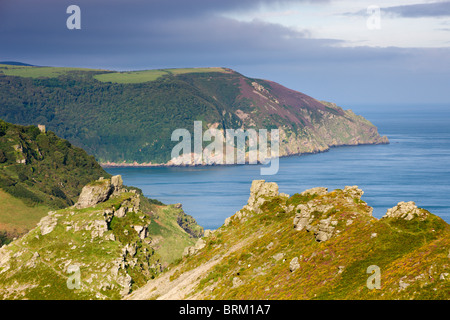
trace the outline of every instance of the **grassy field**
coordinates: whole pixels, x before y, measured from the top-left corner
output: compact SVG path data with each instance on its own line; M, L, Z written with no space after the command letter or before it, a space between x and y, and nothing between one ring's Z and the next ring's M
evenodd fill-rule
M170 74L166 71L162 70L145 70L141 71L119 72L100 74L93 77L102 82L127 83L140 83L149 81L153 81L157 79L162 76Z
M164 69L146 70L140 71L120 72L100 74L93 77L102 82L127 83L139 83L156 80L162 76L171 74L173 75L177 75L189 73L196 73L219 72L226 72L226 70L222 68L182 68L178 69Z
M176 75L180 74L193 73L200 73L217 72L221 72L223 73L228 72L224 69L219 67L212 67L210 68L185 68L169 69L165 69L165 71L169 72L172 74Z
M38 78L43 77L52 78L67 74L72 71L102 71L108 73L99 74L94 76L95 79L102 82L108 82L128 84L129 83L141 83L155 80L165 75L177 75L189 73L223 72L227 72L225 69L217 67L207 68L196 68L162 69L116 72L107 72L107 70L80 68L58 67L47 67L25 66L10 65L0 64L0 72L6 75L11 76Z
M47 214L50 208L42 205L31 207L23 203L23 201L12 196L0 189L0 230L5 231L22 233L36 226L40 219Z
M99 70L80 68L54 67L45 67L23 66L17 66L0 64L0 70L3 74L11 76L28 77L35 78L44 77L51 78L56 77L67 74L68 72L75 71L101 71Z

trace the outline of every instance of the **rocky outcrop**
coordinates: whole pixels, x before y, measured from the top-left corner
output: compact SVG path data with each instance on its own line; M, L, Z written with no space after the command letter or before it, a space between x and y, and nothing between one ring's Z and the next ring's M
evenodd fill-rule
M81 193L77 202L74 206L78 209L81 209L93 206L99 203L107 201L112 195L120 193L123 187L123 181L121 176L117 175L112 177L111 179L106 179L102 178L83 187Z
M328 193L328 188L322 187L317 187L313 188L306 190L301 193L301 195L312 195L316 194L320 196L322 196Z
M273 197L280 195L278 185L274 182L265 182L265 180L253 180L250 190L250 196L246 205L240 210L236 212L234 216L230 217L225 220L225 226L229 224L232 219L236 219L240 220L244 218L249 212L261 213L260 206L267 200ZM287 197L289 195L283 194L283 196Z
M140 194L123 188L121 176L116 176L111 179L101 179L85 187L80 201L75 206L53 212L42 218L37 227L7 246L0 248L0 283L5 283L5 286L0 285L0 298L15 299L28 296L28 279L32 279L36 286L44 288L40 293L44 299L46 292L53 289L53 296L64 298L66 293L63 288L48 289L47 269L56 277L61 276L63 281L67 280L68 273L73 267L82 268L80 294L98 299L116 298L128 294L133 286L144 284L146 280L162 271L162 266L159 262L159 257L151 246L148 229L152 219L140 209ZM18 271L22 280L15 280ZM12 291L6 288L17 288Z
M97 204L105 201L109 198L112 193L112 186L110 180L104 179L99 180L84 187L83 188L78 200L75 206L78 209L88 208Z
M151 281L127 298L134 299L207 299L215 300L228 299L369 299L448 299L449 268L448 259L450 255L448 236L450 228L443 220L429 213L427 220L423 224L416 220L411 223L374 218L370 207L361 199L363 191L356 186L349 186L328 192L327 188L313 188L286 198L275 192L258 192L272 188L264 182L255 180L247 207L228 219L231 223L220 227L210 236L198 242L197 250L194 246L186 248L184 257L166 273ZM381 265L382 290L369 290L370 270ZM264 199L262 207L258 199ZM288 228L293 224L297 230Z
M323 200L319 198L307 202L307 203L297 205L294 209L296 213L293 220L294 228L299 231L305 230L314 234L316 241L320 242L329 240L332 237L339 222L339 218L334 215L330 214L335 209L335 205L329 203L328 199ZM353 206L354 201L359 201L364 192L356 186L346 186L342 192L342 199ZM307 190L301 193L301 195L315 195L322 197L327 195L327 188L318 187ZM349 220L344 224L349 225Z
M425 220L428 216L428 211L418 208L413 201L409 202L399 202L395 207L388 209L384 217L382 218L396 218L403 219L408 221L417 218L421 220Z

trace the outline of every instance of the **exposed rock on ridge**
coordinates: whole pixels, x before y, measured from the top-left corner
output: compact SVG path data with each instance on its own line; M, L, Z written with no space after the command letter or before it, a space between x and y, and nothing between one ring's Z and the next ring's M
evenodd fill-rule
M19 288L22 284L9 279L16 279L16 273L20 273L21 279L31 278L43 288L50 287L51 290L40 290L40 298L46 298L46 294L53 294L49 298L77 298L116 299L129 293L132 288L144 284L146 280L162 271L162 267L151 245L148 228L151 221L149 216L140 210L140 195L123 187L121 176L116 176L111 179L100 179L84 187L82 195L75 206L50 213L40 221L37 227L21 238L0 249L0 298L15 299L22 297L32 298L33 294L25 282L23 290ZM72 291L63 283L70 266L82 269L80 290Z
M313 188L289 197L279 193L276 184L253 180L249 199L245 207L228 219L224 225L200 240L196 246L186 249L186 255L179 264L127 297L131 299L415 299L448 299L450 236L450 227L445 221L412 203L400 203L388 211L387 216L377 219L372 216L372 209L361 198L364 192L356 186L349 186L329 192L326 188ZM370 289L365 282L370 275L365 271L371 266L378 266L382 272L381 289Z
M110 179L105 179L101 178L95 182L84 186L77 202L75 205L76 208L81 209L93 206L104 201L108 200L111 195L116 194L120 192L123 186L123 181L121 176L114 176Z
M382 218L400 218L408 221L418 217L421 220L425 220L428 216L428 211L418 208L413 201L408 202L399 202L395 207L388 209L384 217Z

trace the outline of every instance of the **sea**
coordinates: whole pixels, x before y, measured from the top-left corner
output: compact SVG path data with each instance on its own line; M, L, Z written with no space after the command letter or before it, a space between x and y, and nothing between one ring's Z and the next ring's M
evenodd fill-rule
M377 126L379 133L388 137L391 144L334 147L327 152L280 158L278 174L272 175L261 175L260 165L213 166L197 167L127 167L105 168L110 174L123 176L124 184L140 188L147 197L157 199L166 204L181 203L185 212L195 218L198 223L206 229L215 229L221 226L226 218L234 214L247 203L252 181L256 179L278 183L280 192L292 195L314 187L327 187L329 191L347 186L356 185L364 191L363 200L374 209L373 214L375 218L380 218L400 201L414 201L418 207L424 208L450 223L450 104L446 105L375 105L355 106L348 108L363 116Z

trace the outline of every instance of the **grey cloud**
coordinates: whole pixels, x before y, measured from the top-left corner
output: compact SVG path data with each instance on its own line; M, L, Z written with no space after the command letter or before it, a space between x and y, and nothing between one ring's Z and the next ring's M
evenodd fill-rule
M444 2L440 2L426 3L406 5L395 6L380 8L382 15L394 17L415 18L433 17L438 18L446 17L450 16L450 4L449 0ZM366 16L369 14L366 8L355 12L347 12L341 14L347 16Z
M403 17L408 18L438 17L446 17L450 16L450 2L446 1L446 2L425 3L419 4L405 5L388 7L382 9L384 12Z
M22 0L0 1L0 61L16 60L38 65L75 66L123 70L180 67L213 66L229 67L249 76L273 80L316 97L332 100L345 99L399 100L403 101L432 98L450 101L450 96L445 87L450 81L450 49L445 49L340 47L342 41L335 39L311 39L307 30L299 32L281 25L259 21L243 22L221 16L221 12L233 10L251 10L266 1L210 0L148 1L76 0L82 11L82 30L67 30L65 23L68 16L65 10L72 1L64 0ZM278 5L288 4L288 1L278 1Z

